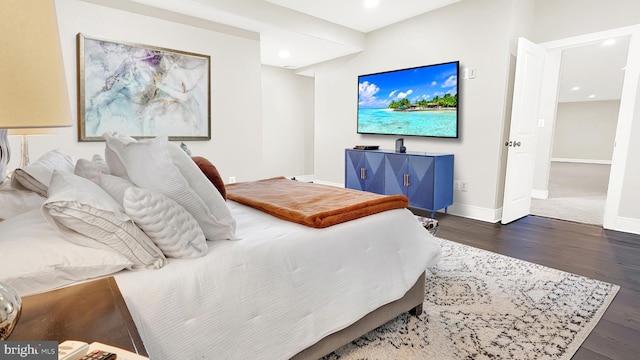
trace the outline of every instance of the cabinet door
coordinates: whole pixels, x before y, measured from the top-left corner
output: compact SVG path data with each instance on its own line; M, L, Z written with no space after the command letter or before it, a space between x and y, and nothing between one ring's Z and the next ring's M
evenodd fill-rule
M364 166L365 162L364 159L364 152L351 150L345 150L345 187L347 188L359 190L364 190L364 181L361 177L361 170Z
M408 156L407 172L409 177L406 179L407 189L407 195L410 201L410 206L432 210L437 210L434 206L434 157L426 156Z
M345 186L348 188L384 194L384 153L352 150L346 150L345 173Z
M436 158L434 173L434 208L438 209L447 207L453 204L454 162L454 155L446 155L444 156L440 156Z
M384 194L384 154L376 152L365 152L365 164L363 173L364 177L364 190L380 194Z
M396 195L398 194L407 195L406 179L407 175L407 156L403 154L386 154L385 159L385 164L384 193L388 195Z

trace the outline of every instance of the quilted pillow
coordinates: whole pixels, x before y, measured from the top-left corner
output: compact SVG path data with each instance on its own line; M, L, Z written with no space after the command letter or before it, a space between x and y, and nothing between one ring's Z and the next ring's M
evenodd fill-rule
M215 187L221 195L225 200L227 199L226 195L226 191L224 183L217 169L210 161L203 157L196 156L191 158L200 169L203 173Z
M94 154L91 160L83 159L79 159L76 163L74 173L79 176L86 178L94 182L94 183L98 183L100 174L110 174L110 172L106 162L100 155Z
M124 192L123 205L126 214L130 216L137 225L148 235L167 257L180 258L190 258L201 257L207 253L207 246L205 236L195 219L179 204L163 195L149 190L134 187L130 187Z
M132 262L122 255L113 251L80 246L67 240L55 229L49 225L42 215L40 208L36 208L6 220L0 222L0 246L2 257L0 264L0 281L5 282L16 289L21 296L25 296L50 290L76 282L104 276L111 274L132 266Z
M121 161L126 170L126 175L136 186L160 193L175 201L187 210L195 219L202 229L207 240L213 240L234 239L236 224L223 198L186 153L175 144L169 143L165 135L154 139L131 142L127 140L111 147ZM120 138L107 136L109 142L116 144ZM112 168L109 158L106 159L110 169Z
M12 177L12 181L14 185L18 184L27 189L35 192L46 198L50 181L54 170L73 173L75 160L69 155L64 154L58 150L53 150L46 153L33 163L23 168L16 169Z
M57 229L70 241L79 245L108 250L114 250L123 255L133 263L132 269L149 268L160 268L166 264L166 258L158 247L139 229L129 217L120 210L120 206L105 192L96 184L89 180L70 173L64 173L55 171L51 180L50 195L44 204L42 210L43 214L49 223Z

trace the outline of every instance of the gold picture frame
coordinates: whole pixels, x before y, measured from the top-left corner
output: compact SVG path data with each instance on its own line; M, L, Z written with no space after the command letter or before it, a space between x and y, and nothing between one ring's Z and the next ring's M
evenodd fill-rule
M210 94L210 56L146 45L102 39L77 33L78 113L78 141L103 141L102 134L106 132L116 132L138 138L149 138L164 134L174 141L211 139Z

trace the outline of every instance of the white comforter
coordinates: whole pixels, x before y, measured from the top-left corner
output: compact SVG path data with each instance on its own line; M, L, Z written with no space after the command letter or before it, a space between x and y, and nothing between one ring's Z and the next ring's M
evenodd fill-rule
M393 210L323 229L314 229L277 219L254 209L229 201L229 206L236 221L239 240L209 242L208 256L195 259L171 259L164 268L157 270L117 273L116 279L151 359L287 359L331 333L348 326L370 311L399 298L414 284L419 275L438 261L441 249L433 237L421 227L408 209Z

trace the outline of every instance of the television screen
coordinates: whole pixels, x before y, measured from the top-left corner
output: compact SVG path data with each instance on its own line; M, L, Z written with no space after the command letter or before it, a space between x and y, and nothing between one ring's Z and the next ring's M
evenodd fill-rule
M359 91L358 102L357 132L361 134L377 134L458 138L458 83L459 61L451 62L358 76L358 87Z

